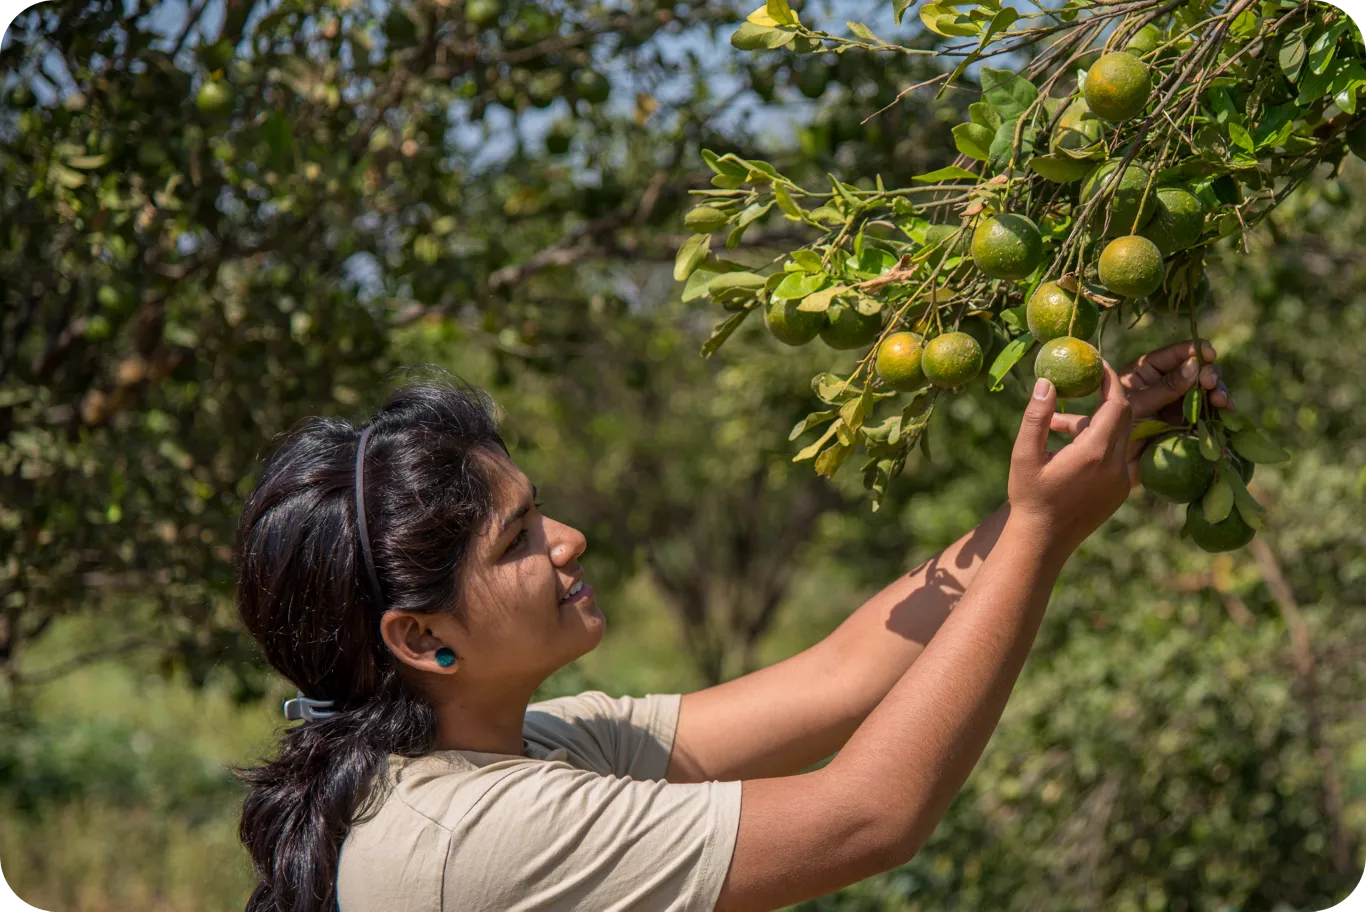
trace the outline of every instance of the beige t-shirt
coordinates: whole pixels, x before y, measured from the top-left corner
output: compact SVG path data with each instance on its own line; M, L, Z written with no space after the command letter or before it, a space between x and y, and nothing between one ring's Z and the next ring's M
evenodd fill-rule
M679 695L611 698L597 691L530 705L524 723L525 757L463 751L440 751L414 759L391 757L387 783L391 786L378 809L352 828L341 849L337 882L340 912L626 912L712 912L727 874L740 820L741 782L674 784L663 782L677 726Z

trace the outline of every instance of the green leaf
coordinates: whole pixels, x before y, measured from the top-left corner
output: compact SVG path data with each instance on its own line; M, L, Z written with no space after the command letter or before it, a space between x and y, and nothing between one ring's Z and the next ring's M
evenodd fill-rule
M846 380L830 372L824 372L812 378L812 391L823 401L831 403L842 403L852 396L861 395L861 390Z
M75 189L84 185L85 181L84 175L57 162L52 162L48 168L48 177L65 187Z
M1229 516L1234 504L1234 491L1221 473L1205 494L1202 501L1202 509L1206 520L1211 523L1221 522Z
M1192 424L1199 420L1202 398L1201 390L1197 387L1191 389L1185 394L1183 402L1183 414L1188 422Z
M1328 29L1315 40L1309 49L1307 60L1310 71L1316 74L1324 73L1335 57L1338 39L1346 29L1345 21L1340 21Z
M1054 154L1042 155L1035 154L1029 158L1029 166L1048 181L1063 184L1079 180L1087 175L1093 167L1090 163L1076 160L1066 156Z
M839 181L833 174L827 174L834 190L845 203L849 207L856 210L862 208L862 203L851 191L858 189Z
M67 159L66 164L73 168L85 170L90 170L97 169L104 166L108 160L108 156L104 154L96 155L79 155Z
M1251 496L1237 470L1220 472L1220 477L1228 486L1232 493L1234 504L1243 520L1250 526L1259 531L1265 528L1264 518L1267 510Z
M1000 115L986 102L975 102L969 105L969 114L972 122L989 129L993 135L1002 122Z
M796 219L801 219L804 213L802 209L794 203L790 195L780 184L773 187L774 197L776 202L782 212L789 217Z
M894 21L898 27L901 23L905 12L916 0L893 0L893 5Z
M768 14L777 24L790 26L798 24L798 17L791 9L787 0L766 0L765 7Z
M781 48L792 42L796 36L795 32L788 29L759 25L748 21L743 23L731 37L732 46L741 50L757 50Z
M837 443L822 451L815 461L815 469L818 474L825 477L833 477L853 450L854 446L841 443Z
M790 260L804 271L811 273L821 273L823 269L822 257L810 249L798 249L789 255Z
M708 292L708 284L719 274L713 270L698 268L687 279L681 298L684 303L706 296Z
M987 128L976 123L964 123L954 127L952 131L958 151L970 157L980 161L986 161L993 137L993 132Z
M813 458L830 439L836 435L840 422L836 421L823 434L819 439L801 450L793 457L793 462L799 462Z
M809 430L837 416L839 410L829 409L810 413L795 425L789 435L789 441L795 442L800 436Z
M765 278L751 272L730 272L717 275L707 284L707 292L718 301L733 301L752 297L764 286Z
M1218 462L1220 458L1220 448L1215 439L1211 424L1200 420L1197 424L1197 432L1200 452L1204 459L1211 462Z
M866 41L881 45L885 43L874 34L865 24L859 22L847 21L846 25L854 35Z
M984 100L1005 120L1016 118L1023 114L1039 95L1036 88L1029 80L1008 71L982 67L980 78Z
M1262 464L1273 464L1290 460L1290 453L1266 438L1258 430L1250 428L1233 434L1230 443L1235 452L1255 463Z
M988 371L991 391L999 391L1004 388L1002 381L1007 373L1020 361L1033 345L1035 341L1033 336L1027 333L1017 337L1007 344L993 362Z
M936 3L923 6L920 11L920 17L925 26L937 34L947 37L974 37L978 35L981 27L968 16L959 13L949 5Z
M1137 423L1133 428L1129 436L1129 441L1134 442L1160 435L1174 429L1174 426L1157 419L1147 419Z
M916 175L912 180L925 183L937 183L962 179L977 180L979 176L959 166L952 165L923 175Z
M1278 61L1282 71L1291 82L1298 81L1300 71L1307 56L1307 47L1302 37L1297 32L1282 43L1278 56Z
M773 291L773 297L780 299L802 299L818 291L827 280L826 275L796 272L788 274Z
M833 285L805 297L796 309L805 312L817 312L822 313L827 311L834 298L840 294L848 291L848 287L844 285Z
M702 358L710 358L737 328L749 314L751 310L747 309L733 314L714 329L712 335L702 344L701 353Z
M1010 165L1015 152L1015 133L1019 119L1005 120L998 129L989 148L988 165L994 171L1003 173ZM1021 136L1020 158L1016 160L1017 165L1032 152L1032 144L1029 131L1025 129Z
M674 281L685 281L706 258L710 250L711 234L697 234L688 239L680 249L676 257L674 269Z

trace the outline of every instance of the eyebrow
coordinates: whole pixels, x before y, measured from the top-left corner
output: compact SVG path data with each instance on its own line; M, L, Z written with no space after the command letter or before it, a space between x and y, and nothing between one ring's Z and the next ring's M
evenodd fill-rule
M532 504L528 502L519 507L516 511L510 514L503 519L498 534L495 538L500 539L504 536L511 526L523 518L529 511ZM538 490L535 484L531 484L532 501L539 499Z

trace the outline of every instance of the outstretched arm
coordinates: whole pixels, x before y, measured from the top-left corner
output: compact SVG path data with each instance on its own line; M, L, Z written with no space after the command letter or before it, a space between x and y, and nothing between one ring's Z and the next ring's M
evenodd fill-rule
M1008 502L944 551L889 584L860 607L823 641L791 658L732 681L684 696L668 776L671 781L695 781L792 775L836 753L929 644L974 579L1007 525L1011 510ZM1193 342L1182 342L1144 355L1118 373L1118 382L1128 396L1135 420L1154 416L1181 398L1195 381L1195 372L1181 369L1195 363ZM1208 364L1198 378L1217 407L1231 407L1213 362L1215 351L1206 343L1203 355ZM1051 429L1075 436L1090 420L1082 415L1054 414ZM1130 448L1130 460L1136 461L1142 445Z

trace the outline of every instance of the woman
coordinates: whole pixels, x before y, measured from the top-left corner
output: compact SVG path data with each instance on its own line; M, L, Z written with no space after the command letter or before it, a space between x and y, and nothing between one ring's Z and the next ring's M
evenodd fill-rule
M909 860L931 833L982 752L1031 645L1057 574L1071 551L1125 500L1134 481L1131 416L1146 417L1175 402L1197 379L1193 346L1184 342L1144 357L1117 376L1107 364L1101 404L1092 418L1055 414L1056 393L1046 380L1037 385L1013 447L1008 504L932 562L890 584L819 644L777 665L698 693L613 699L596 692L527 706L541 682L600 642L606 622L578 560L587 544L580 532L539 512L534 484L511 462L483 393L461 386L419 385L399 390L366 427L319 418L296 429L266 464L241 518L237 550L240 614L271 665L301 690L288 712L307 721L285 733L279 758L241 774L250 786L240 830L260 879L249 912L553 910L761 910L816 897ZM1199 374L1217 406L1230 404L1212 364ZM1050 426L1075 438L1056 454L1044 449ZM815 772L801 772L838 751L836 758Z

